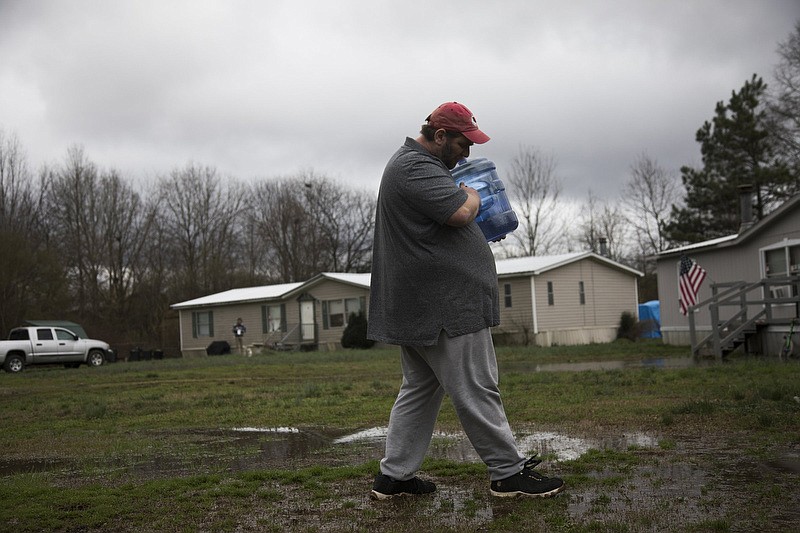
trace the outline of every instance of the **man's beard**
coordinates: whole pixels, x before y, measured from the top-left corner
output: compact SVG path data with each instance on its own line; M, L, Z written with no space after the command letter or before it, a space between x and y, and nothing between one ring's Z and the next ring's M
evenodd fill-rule
M449 140L444 143L440 157L440 158L447 168L451 170L455 167L459 159L459 158L454 156L454 151Z

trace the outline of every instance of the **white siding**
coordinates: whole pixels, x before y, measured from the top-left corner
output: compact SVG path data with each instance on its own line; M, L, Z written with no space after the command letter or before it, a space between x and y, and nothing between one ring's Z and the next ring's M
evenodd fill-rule
M504 277L499 280L501 315L501 324L493 330L494 334L516 342L529 342L543 345L562 344L569 345L596 342L607 342L614 339L622 313L627 311L637 315L637 276L592 259L587 258L535 275ZM512 287L512 308L505 308L504 287L508 282ZM554 302L552 306L548 304L548 282L552 283ZM580 304L580 282L584 283L585 304ZM535 293L535 307L531 296Z

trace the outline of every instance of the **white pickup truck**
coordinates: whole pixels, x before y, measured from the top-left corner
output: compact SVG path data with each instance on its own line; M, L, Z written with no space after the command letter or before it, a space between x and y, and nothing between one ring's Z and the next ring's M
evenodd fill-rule
M58 327L48 327L34 326L14 328L10 332L8 340L0 340L0 365L6 371L12 373L21 372L26 365L51 364L62 364L66 367L73 368L85 364L92 366L102 366L112 352L109 345L103 341L81 338L71 331Z

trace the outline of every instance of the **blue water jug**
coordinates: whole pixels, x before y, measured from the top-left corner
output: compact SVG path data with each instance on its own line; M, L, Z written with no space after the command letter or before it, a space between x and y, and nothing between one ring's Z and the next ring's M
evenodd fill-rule
M493 162L485 158L476 158L462 164L457 165L451 172L457 184L466 183L466 185L475 189L481 197L481 204L478 215L475 219L488 241L494 241L515 230L518 226L518 220L510 205L504 186L496 171L496 167Z

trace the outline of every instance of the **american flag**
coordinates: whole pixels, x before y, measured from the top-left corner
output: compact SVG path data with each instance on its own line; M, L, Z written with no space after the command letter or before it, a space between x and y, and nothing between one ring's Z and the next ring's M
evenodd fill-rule
M707 274L705 269L701 267L693 260L683 255L680 260L679 281L679 298L680 310L682 314L687 315L689 307L697 304L697 295L700 287Z

